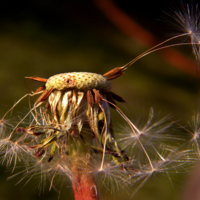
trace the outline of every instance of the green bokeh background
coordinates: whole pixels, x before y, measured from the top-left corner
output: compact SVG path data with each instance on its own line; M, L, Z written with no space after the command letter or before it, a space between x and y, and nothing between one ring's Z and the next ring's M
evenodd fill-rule
M2 115L21 97L28 92L34 91L40 84L30 81L26 81L23 77L30 76L36 76L46 78L52 75L65 72L82 71L96 72L102 74L117 66L122 66L138 55L148 49L125 35L113 25L95 5L94 1L86 1L82 2L77 0L75 1L31 1L26 4L19 2L5 1L1 1L0 30L0 90L1 96L0 103L1 107L0 114ZM150 107L154 108L156 112L161 112L161 116L171 114L173 120L177 120L184 125L190 120L193 114L199 110L199 79L185 73L168 64L160 56L158 51L141 59L128 69L125 74L117 79L112 81L112 90L121 96L126 100L127 104L119 106L126 111L129 116L141 118L148 114ZM0 200L9 200L58 199L62 200L67 199L73 199L73 194L69 184L63 186L60 192L46 190L39 195L38 188L39 179L34 178L24 187L25 182L15 185L20 180L20 176L7 181L7 178L11 174L9 169L2 167L0 169ZM188 178L187 175L177 174L172 177L172 184L167 177L153 177L132 199L163 200L177 200L182 199ZM161 28L156 30L149 27L149 23L153 21L155 16L149 16L143 8L138 7L139 14L131 15L142 22L142 26L147 26L155 35L160 41L167 37L160 34L169 31L164 29L162 22L156 22ZM123 199L130 199L124 190L111 195L109 191L102 190L101 195L101 199L107 200L112 199L118 200ZM14 111L12 115L8 117L11 121L16 119L18 114L25 114L28 109L28 99L24 99ZM130 9L128 4L117 1L115 2L126 12L130 14ZM188 51L187 56L192 57L192 53ZM151 9L156 6L153 4ZM162 9L161 5L157 5Z

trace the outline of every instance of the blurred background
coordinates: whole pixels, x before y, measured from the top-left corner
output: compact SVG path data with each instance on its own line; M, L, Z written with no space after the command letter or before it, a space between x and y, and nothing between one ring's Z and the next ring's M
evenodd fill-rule
M179 8L179 1L150 1L146 2L142 1L102 0L76 0L70 1L36 0L23 2L21 1L1 0L0 6L0 76L1 108L0 112L2 116L17 100L25 94L35 90L39 84L25 79L26 76L36 76L46 78L59 73L79 71L85 71L103 74L115 67L122 66L148 49L172 36L177 32L166 13L175 7ZM198 113L199 107L200 87L199 83L200 73L190 47L176 47L176 48L159 51L144 57L135 63L120 77L112 81L112 90L124 98L128 104L119 106L127 112L133 118L142 118L148 114L150 107L154 108L156 112L160 112L161 116L172 115L173 120L178 120L181 124L186 125L194 113ZM25 186L21 183L17 184L19 177L7 180L11 173L4 167L0 167L0 200L17 200L49 199L73 199L73 194L69 184L61 188L60 192L46 190L39 195L38 188L38 180L33 180ZM181 200L188 180L187 175L177 175L172 176L171 183L167 177L159 177L153 178L131 199L163 200ZM118 200L131 198L123 191L112 194L108 191L101 190L101 200L113 199ZM11 123L15 115L26 113L28 109L28 99L21 102L10 117Z

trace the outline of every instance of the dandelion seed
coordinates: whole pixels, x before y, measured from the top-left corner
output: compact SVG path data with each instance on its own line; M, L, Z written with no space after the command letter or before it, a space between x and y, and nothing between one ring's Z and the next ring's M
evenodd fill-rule
M170 121L169 122L169 117L166 117L160 118L160 115L156 116L153 110L153 108L150 109L149 117L146 122L137 122L138 129L139 130L134 132L128 127L124 129L124 126L121 133L118 133L119 137L118 141L121 147L127 151L128 152L132 152L132 157L139 154L135 152L142 152L137 150L140 149L140 144L138 142L138 138L146 149L150 146L160 145L160 143L164 143L163 144L167 141L171 141L172 143L179 142L183 139L177 135L174 135L172 129L174 122Z
M187 141L185 145L188 149L190 149L192 153L191 152L190 159L194 161L197 159L198 161L200 154L200 119L199 112L192 117L192 121L189 124L189 128L183 127L182 128L185 133L186 137L187 137Z
M190 4L192 5L187 4L185 7L182 3L181 9L176 9L172 10L168 13L165 13L173 20L169 20L172 21L170 22L176 24L174 25L180 29L183 34L182 36L182 34L178 34L177 37L179 37L186 36L190 38L190 43L193 49L193 52L198 62L200 62L200 19L199 21L200 16L199 11L198 4L194 5ZM186 35L183 35L185 34L186 32Z
M124 189L131 183L130 180L130 172L126 169L122 169L122 165L126 166L130 164L127 162L121 163L116 163L112 158L112 157L107 155L104 162L103 167L101 163L98 164L98 159L96 164L94 161L95 176L97 181L97 185L99 189L104 188L105 188L113 193L118 189L119 190L123 188Z
M9 122L12 120L8 120L2 119L0 121L0 132L1 136L5 134L5 132L6 132L13 128L13 125Z
M13 171L14 170L17 164L17 161L26 163L27 162L27 158L26 158L29 153L28 154L28 149L24 146L22 144L20 139L13 141L8 138L5 138L0 140L0 151L3 156L1 159L2 164L3 163L6 163L6 166L10 166L12 163L13 167Z

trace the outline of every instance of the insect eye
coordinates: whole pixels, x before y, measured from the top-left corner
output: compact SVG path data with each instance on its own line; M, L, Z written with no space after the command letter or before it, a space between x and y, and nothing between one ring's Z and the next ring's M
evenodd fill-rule
M66 83L67 81L67 84L71 84L72 80L71 79L67 79Z

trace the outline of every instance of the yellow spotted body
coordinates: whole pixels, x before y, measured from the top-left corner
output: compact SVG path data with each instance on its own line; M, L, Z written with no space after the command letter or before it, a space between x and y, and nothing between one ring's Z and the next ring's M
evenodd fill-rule
M69 73L64 73L56 75L53 76L48 79L46 83L46 88L47 90L54 89L60 90L75 89L86 91L87 90L96 89L105 92L109 92L111 88L111 84L109 80L101 75L99 74L87 72L73 72Z

